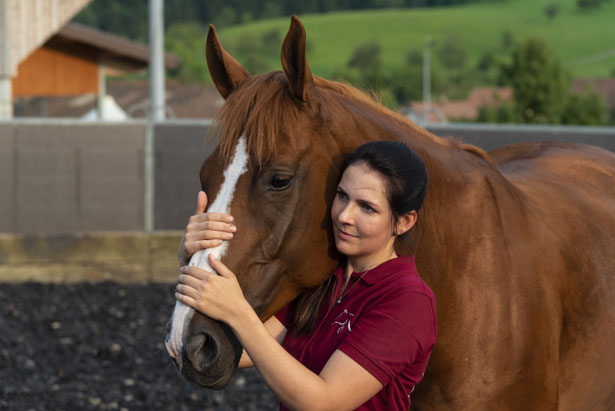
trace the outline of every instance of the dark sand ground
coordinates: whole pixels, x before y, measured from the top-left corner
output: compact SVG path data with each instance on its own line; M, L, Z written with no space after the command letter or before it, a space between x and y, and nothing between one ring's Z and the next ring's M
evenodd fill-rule
M269 410L278 409L278 401L264 383L256 370L239 371L228 388L222 391L210 391L181 380L164 347L165 327L174 307L173 286L168 284L126 285L111 283L64 285L53 284L25 283L21 284L0 284L0 410Z

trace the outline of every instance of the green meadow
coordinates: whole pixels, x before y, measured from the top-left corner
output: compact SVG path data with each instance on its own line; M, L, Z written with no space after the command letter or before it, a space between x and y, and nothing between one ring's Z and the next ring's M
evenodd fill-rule
M409 48L422 49L427 37L434 39L436 48L448 36L454 36L465 50L467 57L466 66L474 66L485 53L502 53L504 32L515 41L520 41L528 37L539 37L545 40L551 49L575 76L610 77L615 70L615 0L605 1L601 8L590 12L578 11L575 0L504 0L500 2L476 3L454 7L367 10L305 15L299 15L306 29L308 41L308 60L313 73L327 78L337 69L345 66L354 49L361 45L376 42L380 44L383 67L389 69L404 64L404 56ZM279 58L281 43L288 29L290 19L286 17L229 27L218 32L224 47L241 61L242 47L248 38L259 38L275 29L280 33L279 45L262 56L268 70L279 70L281 66ZM544 12L545 7L551 4L556 5L558 12L554 18L549 18ZM610 49L610 57L599 59L593 58L600 53L607 54Z

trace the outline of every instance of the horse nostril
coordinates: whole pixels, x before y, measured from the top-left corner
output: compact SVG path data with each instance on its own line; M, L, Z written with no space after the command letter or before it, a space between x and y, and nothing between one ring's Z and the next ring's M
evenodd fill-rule
M218 358L218 343L213 335L206 333L202 333L192 337L187 345L186 350L187 356L197 370L203 372L213 365Z

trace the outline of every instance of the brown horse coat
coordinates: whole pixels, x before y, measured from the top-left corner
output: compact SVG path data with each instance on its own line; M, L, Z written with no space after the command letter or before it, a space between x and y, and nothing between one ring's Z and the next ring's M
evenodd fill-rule
M562 409L615 409L615 363L610 358L615 352L615 219L615 154L595 147L560 143L524 143L486 153L475 147L434 136L378 104L352 87L311 76L305 56L305 31L294 15L282 51L282 71L252 77L221 47L212 26L207 43L208 65L216 86L227 100L215 121L221 142L218 149L203 165L200 176L204 190L214 199L223 181L222 174L241 135L246 139L251 162L247 172L239 178L231 210L239 230L222 259L237 275L246 297L264 321L302 291L325 280L338 261L330 229L329 212L342 156L368 140L401 140L421 155L429 171L430 185L417 230L421 240L416 251L419 272L435 293L438 305L439 337L424 379L412 395L415 409ZM268 191L268 182L279 173L293 176L293 186L284 192ZM197 313L186 329L186 342L214 322ZM232 374L237 358L231 358L215 372ZM187 377L207 386L206 370L196 367L201 379ZM194 351L183 359L196 364L202 360ZM222 345L236 343L226 330L228 340L215 340ZM397 244L403 254L411 251L406 244Z

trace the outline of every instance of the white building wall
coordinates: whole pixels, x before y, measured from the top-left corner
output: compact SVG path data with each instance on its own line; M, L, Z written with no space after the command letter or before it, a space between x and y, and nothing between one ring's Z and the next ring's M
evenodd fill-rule
M69 21L92 0L0 0L0 119L12 118L12 111L11 78L16 75L19 63L40 46L49 38Z

